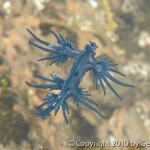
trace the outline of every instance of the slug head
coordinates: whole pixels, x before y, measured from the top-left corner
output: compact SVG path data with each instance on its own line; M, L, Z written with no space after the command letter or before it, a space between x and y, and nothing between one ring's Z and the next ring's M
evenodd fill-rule
M90 43L91 44L87 44L85 47L86 51L91 53L95 55L96 54L96 50L98 47L96 43L94 42L89 41Z

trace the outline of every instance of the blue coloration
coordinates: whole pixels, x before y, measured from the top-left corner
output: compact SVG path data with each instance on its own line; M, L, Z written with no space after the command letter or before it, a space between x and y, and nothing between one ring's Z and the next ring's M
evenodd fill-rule
M47 47L43 47L34 43L30 41L28 42L32 45L40 49L41 50L54 54L55 55L40 59L39 61L48 60L52 60L51 65L55 63L56 64L60 64L65 63L68 59L72 58L76 59L72 67L69 75L67 79L65 80L61 79L60 77L51 75L52 77L51 79L36 75L36 77L49 82L51 83L47 84L37 85L26 82L29 86L36 88L40 88L54 90L60 90L60 93L58 95L53 93L47 97L42 100L44 101L35 111L35 113L40 116L45 117L50 115L50 112L54 110L55 114L56 115L61 107L66 123L68 123L66 113L69 114L69 107L67 102L68 98L72 98L75 104L79 107L80 103L84 105L102 117L104 117L102 113L95 108L94 106L98 106L94 101L89 98L90 94L86 91L83 88L79 87L80 83L85 75L89 70L93 71L94 80L97 89L101 86L105 95L106 94L106 90L104 84L105 83L119 99L123 99L120 96L112 86L109 81L110 80L122 86L129 87L135 87L132 85L130 85L122 82L118 80L110 74L112 72L120 75L125 76L124 74L113 68L118 64L114 64L113 62L106 59L101 58L100 60L96 60L95 56L97 47L96 43L90 41L90 43L86 45L84 50L82 51L75 48L73 42L66 37L65 39L60 33L59 37L55 32L51 31L52 33L56 38L58 43L57 45L47 42L44 41L40 39L28 29L26 30L40 43ZM46 106L46 108L44 107L42 106Z

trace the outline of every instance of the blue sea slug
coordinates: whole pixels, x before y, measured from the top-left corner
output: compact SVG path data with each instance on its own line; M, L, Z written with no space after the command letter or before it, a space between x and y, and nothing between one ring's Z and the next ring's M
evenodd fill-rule
M75 61L68 76L65 80L61 78L56 75L51 75L51 78L47 78L42 76L36 75L36 77L48 82L48 84L37 85L26 82L29 86L36 88L40 88L54 90L60 90L59 94L52 93L47 97L43 99L43 103L35 109L35 113L43 117L46 117L50 115L51 111L54 111L56 116L61 107L63 114L66 123L68 123L67 116L67 112L69 115L69 107L67 101L71 97L73 101L79 107L80 103L84 105L102 117L105 116L97 109L94 107L98 106L94 101L89 98L90 95L84 88L80 87L80 84L85 75L88 71L92 70L95 84L97 89L101 86L105 95L106 95L106 91L104 83L108 86L113 93L120 99L123 99L112 86L109 81L110 80L122 86L129 87L134 87L133 85L127 84L122 82L118 80L113 76L112 76L111 72L124 76L126 76L114 68L114 66L118 65L109 60L105 58L102 58L98 60L95 58L96 52L97 47L98 49L97 43L89 41L89 44L85 45L85 49L82 51L74 47L73 43L67 36L66 38L60 34L58 36L55 32L51 31L56 38L58 44L53 44L49 42L44 41L39 38L33 33L28 29L26 30L40 43L47 47L44 47L29 41L30 44L42 50L53 54L54 55L43 58L38 61L51 60L51 65L55 63L56 64L62 64L69 60L67 59L73 58ZM45 107L42 106L47 106Z

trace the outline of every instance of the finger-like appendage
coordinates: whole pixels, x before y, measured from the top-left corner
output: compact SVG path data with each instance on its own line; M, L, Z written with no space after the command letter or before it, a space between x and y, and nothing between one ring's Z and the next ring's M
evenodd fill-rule
M30 44L44 51L53 53L57 54L60 53L56 50L48 48L45 48L36 44L31 41L29 41Z
M39 59L38 61L48 60L52 60L58 58L57 54L56 56L51 56Z
M35 77L39 78L46 81L55 83L55 81L48 78L42 77L44 76L35 75Z
M60 39L56 33L51 30L52 34L56 37L58 43L61 44L62 44L62 43Z
M64 118L67 124L68 124L68 122L66 114L66 110L64 106L62 105L61 105Z
M27 28L27 30L33 37L34 38L40 43L45 45L48 46L52 44L47 42L43 40L42 40L39 38L32 32Z
M107 68L107 70L121 75L124 76L126 75L121 72L117 70L111 68Z
M40 85L36 84L31 84L26 81L24 82L31 87L36 88L41 88L46 89L50 88L51 89L53 85L49 84L44 84Z
M98 104L92 100L87 97L81 97L82 99L87 101L97 106L98 106Z
M100 84L102 87L104 94L105 95L106 95L106 91L102 78L100 74L99 76L99 80Z
M56 108L55 106L55 116L56 116L60 108L60 106L59 104Z
M129 87L135 87L132 85L130 85L122 82L113 77L111 74L106 71L103 71L106 77L113 81L114 82L122 86Z
M90 109L95 112L102 117L105 118L105 116L100 112L96 109L84 101L80 101L80 103L81 103Z
M60 34L59 35L61 38L63 42L64 45L66 42L65 38Z
M96 73L94 75L94 82L96 85L97 90L99 87L98 81L98 77Z
M115 90L111 85L105 76L102 76L102 78L107 85L113 92L119 99L123 100L123 99Z

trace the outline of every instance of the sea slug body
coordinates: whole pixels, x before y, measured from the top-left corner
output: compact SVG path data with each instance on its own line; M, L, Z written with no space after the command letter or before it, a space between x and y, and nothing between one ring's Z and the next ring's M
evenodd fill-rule
M67 116L69 113L69 107L67 101L71 96L74 103L79 107L80 103L84 105L102 117L105 117L99 110L94 107L98 106L94 101L89 98L90 94L83 88L79 86L84 77L87 72L91 70L93 71L94 82L97 89L101 86L105 95L106 95L106 91L104 83L108 86L113 93L120 99L123 99L112 86L109 81L110 80L119 85L127 87L134 87L134 86L120 81L115 78L111 73L112 72L120 75L125 76L123 73L115 69L114 66L118 65L109 60L105 58L102 58L98 60L95 58L96 52L97 47L98 49L97 43L89 41L89 44L85 45L85 49L82 51L76 48L71 40L66 37L66 38L60 34L58 36L55 32L51 31L56 38L58 44L53 44L49 42L44 41L39 38L33 33L28 29L27 30L33 37L38 42L46 47L41 46L30 41L28 42L32 45L42 50L53 54L53 56L49 56L38 60L40 61L51 60L51 65L55 63L56 64L63 64L71 58L73 58L75 61L68 76L65 80L61 78L56 75L51 75L51 78L47 78L42 76L36 75L37 78L44 80L48 82L48 84L43 84L39 85L28 83L26 80L26 84L32 87L36 88L40 88L54 90L60 90L60 94L51 93L48 97L44 98L42 104L36 108L35 113L40 116L45 117L49 116L52 111L54 111L56 116L61 107L63 114L66 123L68 123ZM42 106L47 106L45 107Z

